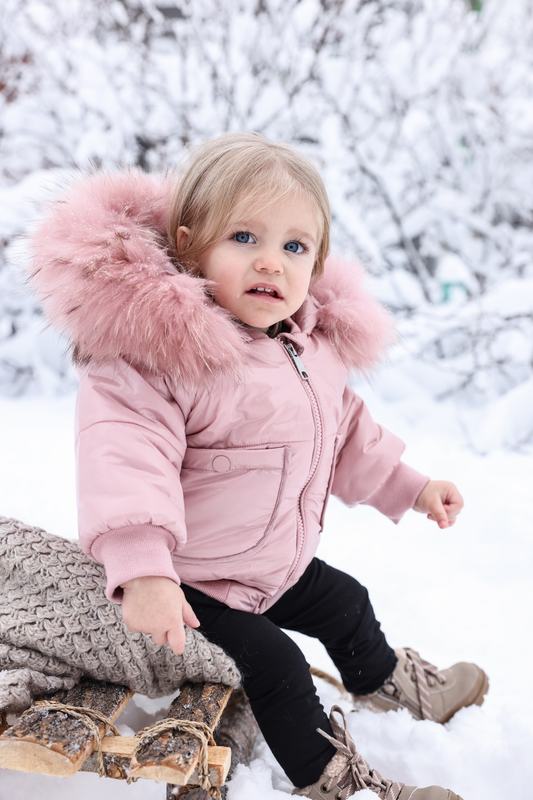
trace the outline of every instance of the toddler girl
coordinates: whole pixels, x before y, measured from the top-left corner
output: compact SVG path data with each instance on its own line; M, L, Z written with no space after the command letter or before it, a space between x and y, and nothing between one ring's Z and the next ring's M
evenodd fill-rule
M106 566L109 598L122 603L124 624L181 654L184 647L184 624L198 628L234 658L262 733L300 796L344 799L367 787L384 800L450 800L458 796L436 786L420 790L385 780L359 756L337 706L329 719L319 701L303 653L282 628L319 638L336 665L349 693L376 710L407 707L415 717L447 721L460 707L482 702L488 683L482 669L462 663L440 673L410 649L395 652L386 642L363 585L315 557L330 491L349 505L370 504L396 522L412 507L445 529L453 524L464 503L453 483L429 480L401 462L402 442L375 423L346 380L351 369L367 370L377 361L392 338L388 317L363 288L359 267L329 258L330 211L324 184L312 164L297 151L253 134L222 135L194 151L175 188L171 179L156 181L138 172L93 176L73 186L51 210L34 237L36 287L45 298L48 315L70 337L80 373L77 431L80 542L86 553Z

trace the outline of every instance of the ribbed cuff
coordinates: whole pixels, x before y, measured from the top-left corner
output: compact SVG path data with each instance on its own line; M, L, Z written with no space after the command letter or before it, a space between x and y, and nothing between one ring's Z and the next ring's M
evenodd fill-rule
M367 499L364 503L372 506L396 523L398 523L406 512L412 508L418 496L430 479L400 461L387 479L372 496Z
M114 529L97 537L92 545L91 554L94 559L104 565L107 578L106 597L113 602L121 602L123 592L120 587L124 583L139 577L156 576L169 578L179 585L180 581L172 562L171 552L175 545L174 537L164 528L147 524Z

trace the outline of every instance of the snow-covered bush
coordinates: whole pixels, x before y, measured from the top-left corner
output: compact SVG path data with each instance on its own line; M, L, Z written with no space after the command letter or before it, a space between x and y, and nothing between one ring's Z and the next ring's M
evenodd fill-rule
M454 394L476 404L499 396L532 378L530 281L533 240L533 0L247 0L175 0L157 4L143 0L4 0L0 40L0 174L7 204L11 189L32 172L94 163L127 161L149 170L163 169L179 160L188 145L225 131L247 129L295 143L315 161L326 178L333 205L335 250L366 262L378 294L395 311L408 351L441 370L434 395ZM1 298L0 364L3 338L20 336L34 315L6 289ZM2 289L14 280L5 267L0 273ZM8 239L24 227L23 219L3 235ZM0 369L0 381L9 379Z

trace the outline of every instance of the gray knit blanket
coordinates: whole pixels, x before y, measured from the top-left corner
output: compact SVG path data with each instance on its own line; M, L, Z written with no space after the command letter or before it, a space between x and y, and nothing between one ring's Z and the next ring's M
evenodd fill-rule
M148 635L130 633L123 623L120 606L108 601L104 592L106 583L104 568L87 557L76 543L15 520L0 516L0 710L18 711L28 707L35 696L73 687L83 675L127 686L135 691L153 698L171 694L184 682L218 682L234 687L240 684L240 675L234 662L222 649L208 641L194 629L186 628L186 646L183 656L174 654L168 646L156 646Z

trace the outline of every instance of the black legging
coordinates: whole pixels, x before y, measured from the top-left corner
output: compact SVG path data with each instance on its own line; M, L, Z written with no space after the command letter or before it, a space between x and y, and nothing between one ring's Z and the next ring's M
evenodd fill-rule
M317 695L305 657L299 648L281 628L297 631L320 640L338 669L347 690L359 694L370 693L380 687L393 670L398 660L386 641L369 600L367 590L352 577L315 558L297 583L264 613L259 615L234 609L186 585L181 587L201 623L200 631L211 641L221 646L236 662L242 674L243 685L260 728L273 753L291 781L299 788L314 783L336 751L330 743L315 731L320 728L331 735L329 720Z

